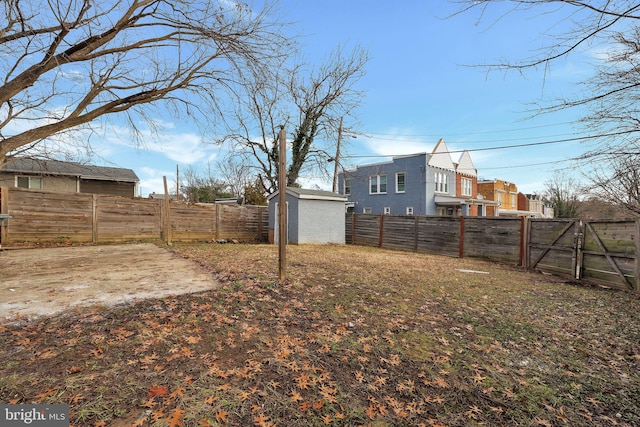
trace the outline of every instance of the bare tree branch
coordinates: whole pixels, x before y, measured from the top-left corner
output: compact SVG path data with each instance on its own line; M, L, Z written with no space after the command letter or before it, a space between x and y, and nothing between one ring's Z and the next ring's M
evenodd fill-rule
M20 148L36 143L62 131L93 123L114 114L126 113L131 122L134 116L146 117L150 105L199 119L202 126L210 126L214 117L222 119L223 105L241 93L238 88L250 76L267 75L289 51L292 43L283 35L281 23L272 22L274 10L270 2L261 10L252 10L238 3L210 0L175 0L169 3L163 0L35 0L27 3L10 0L4 2L4 14L0 16L0 71L5 77L0 87L0 167Z

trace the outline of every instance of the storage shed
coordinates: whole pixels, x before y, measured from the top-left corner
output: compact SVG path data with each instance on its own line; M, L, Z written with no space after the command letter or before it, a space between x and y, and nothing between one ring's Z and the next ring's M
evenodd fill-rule
M288 187L286 192L288 227L288 243L293 244L345 244L345 203L347 198L331 192ZM269 242L277 242L278 236L278 218L279 192L277 191L268 197L269 211Z

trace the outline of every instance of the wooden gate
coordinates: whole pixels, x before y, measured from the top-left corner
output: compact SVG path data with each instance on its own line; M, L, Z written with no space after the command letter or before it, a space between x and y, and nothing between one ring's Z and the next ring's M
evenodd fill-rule
M640 252L640 229L638 220L618 220L584 221L572 219L536 220L531 218L528 229L529 237L527 260L528 268L564 275L568 275L577 280L586 279L603 285L625 290L640 291L640 266L637 254Z
M528 233L527 264L528 268L557 274L566 275L576 278L578 267L577 241L580 236L580 221L572 219L529 219L528 224Z

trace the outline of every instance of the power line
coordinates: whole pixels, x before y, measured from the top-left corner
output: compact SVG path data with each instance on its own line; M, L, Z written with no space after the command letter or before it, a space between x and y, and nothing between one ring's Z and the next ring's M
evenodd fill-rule
M539 137L532 136L532 137L513 138L503 139L479 140L472 140L464 141L465 144L490 143L491 142L519 141L523 141L528 140L539 139ZM375 137L376 140L390 141L401 142L413 142L420 143L426 141L419 140L403 139L399 137L393 138ZM572 132L571 133L567 133L552 135L547 136L549 137L559 137L568 135L572 135L576 134Z
M591 135L579 137L537 142L536 143L520 144L490 147L476 148L438 152L437 154L443 154L448 153L448 154L468 152L485 151L518 148L554 144L590 140L606 137L617 136L638 132L640 132L640 130L629 130L627 131L623 131L606 134ZM396 155L390 154L388 155L346 155L342 158L382 158L406 156L411 154Z
M516 132L528 130L553 127L557 126L561 126L569 124L575 124L574 120L569 122L563 122L559 123L526 127L511 129L494 130L478 131L463 133L448 133L448 135L471 135L482 134L501 133ZM405 136L412 137L440 137L442 134L408 134ZM384 133L370 132L372 133L365 132L364 135L371 135L394 136L398 134L392 133Z

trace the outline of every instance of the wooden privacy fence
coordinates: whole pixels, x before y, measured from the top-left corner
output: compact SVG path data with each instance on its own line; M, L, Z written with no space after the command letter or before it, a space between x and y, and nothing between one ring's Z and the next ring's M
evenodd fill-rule
M640 292L640 220L616 220L584 221L573 219L544 219L489 217L443 217L359 214L347 214L346 225L346 242L352 244L462 257L477 257L499 262L512 263L531 269L569 276L573 279L585 279L616 288Z
M168 205L162 200L78 193L60 193L4 187L0 189L0 213L10 214L11 218L5 221L1 231L0 242L5 246L14 243L38 243L53 242L98 243L159 239L171 236L171 240L182 241L211 240L233 238L241 241L266 240L268 230L268 209L262 206L241 206L216 204L196 205L172 201Z

